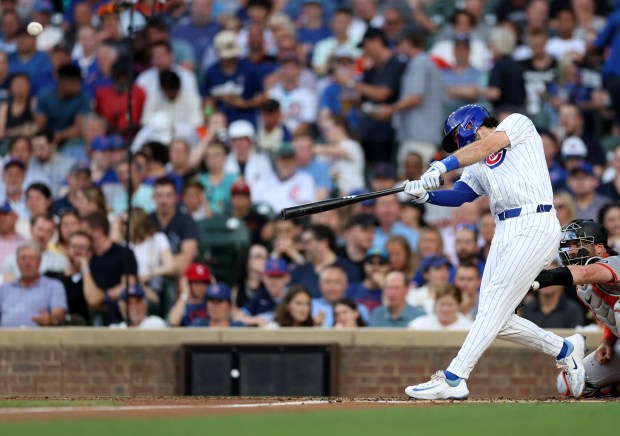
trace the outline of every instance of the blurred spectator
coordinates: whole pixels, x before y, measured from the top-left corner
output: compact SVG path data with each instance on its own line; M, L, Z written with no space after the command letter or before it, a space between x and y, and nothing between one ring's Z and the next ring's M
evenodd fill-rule
M186 41L192 45L195 53L196 62L199 70L204 72L207 59L208 49L212 44L215 36L219 29L219 25L212 19L212 0L194 0L191 4L189 15L181 18L176 26L172 29L171 34L174 38L178 38Z
M388 189L393 188L396 182L397 173L395 168L392 164L385 162L379 162L373 166L371 171L370 184L370 189L373 191Z
M489 210L484 210L481 215L479 222L480 234L482 241L482 246L480 250L479 258L485 262L488 261L487 260L495 230L495 215Z
M454 36L454 65L450 68L446 69L442 71L443 81L447 100L445 113L450 113L463 105L477 102L478 98L478 88L482 75L481 71L470 64L471 44L471 38L466 34L459 34Z
M234 327L243 327L243 324L232 319L232 296L231 291L228 285L224 283L215 283L209 285L206 292L206 304L207 318L196 318L188 327L215 327L219 328Z
M149 141L142 146L141 154L146 158L146 165L147 175L143 183L149 185L153 185L156 179L166 176L175 182L176 192L180 195L182 188L182 180L177 176L168 172L166 168L168 161L168 147L161 142L153 141Z
M348 81L357 76L356 65L355 61L360 52L353 50L347 46L340 46L335 49L332 55L330 65L330 75L326 77L322 82L322 91L320 95L318 107L319 109L319 122L325 118L322 117L335 116L341 117L346 120L350 127L357 130L359 122L357 109L356 107L359 102L360 96L356 90L352 87L346 85L353 83ZM345 84L341 83L346 80Z
M350 285L347 291L347 295L357 303L365 306L371 312L383 303L383 295L382 290L385 284L385 278L390 268L388 261L387 255L384 250L373 248L367 252L363 262L364 274L364 280L360 283Z
M117 323L111 324L109 328L122 328L159 329L166 328L166 322L161 318L154 315L148 315L148 305L146 299L146 294L143 288L138 284L134 284L123 290L121 297L118 303L120 311L123 317L124 321Z
M574 33L576 26L575 12L570 8L566 8L557 12L556 18L557 22L557 36L551 37L547 43L546 48L547 53L557 60L561 59L566 55L570 55L576 59L584 55L586 50L586 41L574 37Z
M525 106L526 95L525 90L525 85L522 66L511 58L516 46L516 39L514 33L510 32L506 28L496 27L491 32L489 43L495 62L489 74L488 89L481 88L480 90L483 96L491 103L495 109L510 105L523 109Z
M293 80L297 83L289 83L289 86L298 86L314 93L317 89L317 80L316 76L312 70L308 68L304 68L301 62L304 56L295 36L297 30L287 17L287 21L290 25L290 29L282 31L281 35L277 36L276 40L277 46L277 62L278 68L271 74L264 78L265 89L270 90L275 87L284 86L285 81L290 82ZM286 74L283 75L283 65L287 60L293 62L298 61L301 69L289 68ZM271 31L275 31L273 27ZM285 113L284 107L282 107Z
M579 137L585 144L587 148L587 158L590 163L600 167L606 164L605 155L599 141L595 138L589 137L584 130L584 122L583 117L578 108L573 104L564 104L558 109L559 123L557 127L556 135L562 142L569 137L574 136Z
M620 201L620 147L616 147L613 153L613 157L611 160L609 168L613 171L613 178L607 182L600 185L599 189L599 193L615 201Z
M367 324L360 314L356 302L348 298L344 298L337 301L333 304L333 308L334 328L349 328L366 327Z
M564 226L576 218L576 206L572 195L565 191L563 191L558 193L554 194L554 209L556 210L556 214L561 226Z
M82 76L86 78L97 69L96 57L99 41L97 40L96 29L91 25L84 25L78 29L77 36L77 42L72 51L72 59L76 65L80 68Z
M285 262L281 259L271 259L266 262L263 278L264 288L260 288L241 309L238 315L238 320L242 322L246 325L255 325L263 327L273 320L274 312L278 304L284 299L288 285L291 279L291 275Z
M36 37L29 35L26 26L22 25L18 31L16 41L16 51L9 55L9 71L11 74L21 72L26 73L31 79L49 71L51 67L48 56L42 52L36 50Z
M478 235L479 237L478 228L474 225L465 224L463 225L457 225L455 235L455 252L459 264L470 262L478 265L480 271L480 275L482 275L485 263L479 257Z
M261 287L264 272L269 253L266 247L258 244L254 244L249 249L245 266L239 275L239 279L233 291L236 296L235 303L237 307L243 307L247 301L255 295Z
M209 218L213 215L209 205L207 197L205 195L205 188L199 181L189 181L184 183L181 198L182 206L185 212L187 213L197 222L203 219Z
M527 112L532 116L547 121L547 128L549 123L548 117L551 115L547 112L550 110L549 101L550 97L549 93L558 77L557 61L547 53L545 49L548 39L546 28L534 28L527 34L528 45L531 51L531 57L520 62L523 70L525 87L527 102ZM539 0L531 3L543 3L546 7L546 2Z
M324 75L328 72L331 61L339 48L344 47L351 51L354 58L358 57L360 53L357 47L357 42L350 39L348 33L352 20L352 13L350 9L340 8L334 14L331 19L330 26L333 35L318 40L314 46L312 54L312 66L315 72L319 75Z
M300 79L302 71L302 66L296 55L289 55L280 60L281 69L278 71L280 82L268 91L268 97L279 101L282 112L284 124L293 135L303 132L309 132L310 126L316 121L318 102L317 95L310 89L303 86Z
M265 230L268 226L269 221L268 214L270 210L268 206L262 205L252 206L250 187L242 180L238 180L231 186L231 208L230 213L232 217L238 218L243 220L248 228L251 232L252 243L263 243L269 238L264 234Z
M59 75L58 77L59 68L63 65L72 63L71 52L70 46L65 42L62 41L52 47L47 53L52 68L35 76L30 77L32 89L31 90L32 95L39 95L44 90L49 87L56 86L58 83Z
M609 49L609 55L606 59L603 68L603 72L606 77L605 86L609 93L614 114L614 126L616 133L620 125L620 38L617 37L617 28L620 17L620 5L615 4L614 10L609 16L604 28L593 43L593 47L602 53L605 49Z
M441 255L433 255L423 259L421 266L421 270L424 278L424 285L414 288L410 288L406 297L407 303L413 306L420 307L428 314L432 314L434 305L436 301L436 293L438 289L444 285L449 284L451 271L453 267L448 258Z
M68 191L64 196L55 199L52 204L52 210L54 214L59 215L64 210L75 210L76 198L80 190L91 185L91 170L87 165L75 164L71 169L66 178Z
M272 171L271 163L267 157L255 150L255 130L251 123L245 120L238 120L231 123L228 128L228 138L230 142L231 152L227 157L224 170L227 172L238 174L249 184L254 184Z
M273 321L269 326L276 327L313 327L315 323L312 316L312 307L313 305L310 293L302 286L294 285L289 288L283 299L278 305L275 311Z
M95 97L97 89L106 86L114 84L113 66L117 61L119 57L119 50L112 44L103 42L103 43L98 44L96 51L96 58L90 69L90 71L84 78L84 82L85 88L92 97Z
M4 192L0 192L0 198L5 201L9 202L13 211L22 219L28 219L28 213L25 201L25 193L23 187L25 179L26 165L20 160L11 159L7 162L4 165L2 177Z
M338 76L336 80L342 85L356 90L362 97L362 114L359 121L360 125L359 137L368 165L381 161L390 162L395 152L395 133L390 120L377 120L374 116L376 105L385 104L392 104L397 101L400 91L400 80L406 64L390 50L384 32L380 29L369 27L364 36L361 43L365 56L372 62L372 67L364 71L362 81L358 82L352 77Z
M17 49L17 39L20 28L19 18L15 12L10 10L3 10L0 27L2 35L0 39L0 52L6 53L7 55L14 53Z
M406 301L408 281L402 272L396 271L387 274L383 291L384 303L373 311L370 325L373 327L406 327L413 320L425 314L424 310L418 307L410 306Z
M368 250L372 247L376 222L375 217L369 214L355 214L351 216L346 224L343 235L345 244L337 248L336 254L349 261L357 266L361 277L364 277L364 263L366 259Z
M72 64L65 64L58 69L58 84L43 91L37 98L36 119L39 129L48 130L54 135L54 143L60 146L67 140L78 137L80 128L80 118L91 111L89 95L82 89L80 68Z
M150 213L154 212L156 207L153 199L154 187L145 183L147 174L146 161L144 155L136 155L132 162L132 169L131 173L132 179L132 189L131 202L132 206L141 208ZM106 189L106 197L111 205L113 214L118 215L125 211L128 205L127 192L129 185L129 165L126 160L119 163L116 168L119 180L119 183L112 188Z
M183 274L194 259L196 255L200 236L196 222L187 214L177 209L176 204L175 184L173 180L167 177L163 177L155 181L153 197L156 205L156 210L150 216L154 223L157 231L165 233L169 240L174 259L177 274Z
M214 213L221 213L230 208L231 198L231 189L234 183L239 176L237 174L226 172L224 166L228 153L227 145L217 140L212 140L208 145L205 151L204 162L206 169L206 173L202 173L199 179L204 188L206 197L208 200L210 210Z
M416 247L419 239L419 232L406 226L399 220L401 210L401 206L395 195L387 195L389 196L377 197L375 204L375 216L378 222L378 226L375 231L373 246L378 247L384 247L389 237L393 235L400 235L406 238L410 246Z
M15 255L20 279L0 286L0 311L2 315L0 322L0 327L38 327L57 326L63 324L67 307L67 299L61 283L57 280L45 277L40 275L41 252L36 242L26 242L19 245Z
M128 282L132 284L136 283L137 271L136 259L132 251L113 242L109 236L110 228L107 216L101 212L95 212L81 218L81 230L90 235L93 241L92 256L89 260L88 265L84 264L81 270L84 283L85 298L91 309L99 312L93 321L96 326L107 325L121 321L121 315L117 303Z
M99 187L106 187L106 185L118 182L118 177L112 165L112 146L111 142L107 136L97 136L90 142L90 157L91 177L94 184Z
M206 295L209 284L215 281L207 265L192 262L184 273L181 282L179 296L177 300L168 313L168 322L171 327L188 326L206 322L208 317L206 303Z
M343 268L337 265L332 265L322 270L319 275L319 281L320 297L312 299L312 317L316 325L326 327L330 327L334 326L335 321L333 317L334 303L344 298L348 288L347 275ZM368 318L369 313L367 308L361 306L357 309L363 312L365 317Z
M539 326L546 329L557 328L573 329L579 326L585 325L585 320L582 311L577 302L567 298L564 294L564 287L560 286L550 286L540 290L536 293L536 297L525 305L522 316Z
M414 256L411 247L406 238L400 235L393 235L385 242L385 249L387 253L390 270L403 272L408 280L412 280L416 268Z
M252 199L253 203L263 203L268 205L277 213L284 208L300 204L312 202L316 200L316 192L313 177L298 168L295 151L291 144L283 144L276 157L274 163L274 170L268 174L263 176L252 188Z
M422 155L426 163L430 162L438 149L437 145L441 142L440 130L433 125L437 119L441 119L444 113L443 107L444 97L443 81L440 70L425 52L425 37L424 30L415 24L404 29L397 39L399 53L407 58L408 62L400 79L400 84L398 100L390 105L380 105L373 113L374 118L380 120L387 120L392 119L396 132L396 138L399 144L397 161L402 168L406 153L411 150L418 152Z
M562 142L561 155L562 159L566 171L569 172L575 167L580 165L586 161L587 153L587 147L581 138L574 136L569 136Z
M293 141L293 145L298 166L298 170L311 176L314 182L315 190L315 201L328 199L333 188L333 184L329 172L329 167L324 161L320 160L316 157L316 148L312 136L305 134L300 134L295 137Z
M236 35L231 30L224 30L217 34L214 41L214 45L219 61L208 69L205 76L202 92L205 97L205 105L207 113L216 109L223 112L229 121L246 120L256 127L257 121L257 110L265 101L260 74L253 65L245 60L239 59L240 54L240 48L237 42Z
M565 187L567 175L566 171L560 163L560 147L554 134L546 130L538 130L542 140L544 153L553 191L557 192Z
M170 42L174 58L174 63L178 64L182 67L190 71L194 71L196 66L195 52L191 44L186 40L179 38L170 38L169 29L167 23L162 15L156 15L147 18L147 24L145 29L148 42L150 44L161 41L166 41Z
M42 214L48 214L51 212L52 194L48 186L42 183L35 182L35 183L30 184L26 191L25 196L26 204L30 217Z
M60 272L53 272L49 271L45 273L46 276L58 280L63 284L66 296L68 307L65 323L72 325L90 325L90 316L84 290L84 283L81 271L84 267L88 268L88 262L92 254L92 238L87 233L77 230L68 237L67 244L66 255L68 259L68 265L64 271Z
M568 186L573 194L576 207L576 217L579 219L589 219L596 220L600 210L604 204L609 202L609 199L598 194L596 190L599 185L599 180L594 171L593 167L589 163L585 162L574 167L569 173L568 182Z
M594 0L575 0L571 2L576 19L577 25L573 33L575 37L586 42L586 46L593 43L597 36L604 28L608 20L598 12Z
M128 133L127 107L128 91L128 74L125 62L121 61L116 61L112 67L112 84L98 87L95 92L95 111L107 121L110 130L121 133ZM133 126L136 130L142 119L142 113L146 99L145 91L139 86L134 84L132 88L132 120Z
M273 228L273 239L271 245L272 249L271 256L281 258L288 262L292 262L296 264L302 264L306 262L301 252L304 243L299 239L303 229L299 223L291 220L283 220L274 218L273 222L268 225Z
M197 170L192 166L190 160L191 144L186 139L180 138L175 138L168 147L168 158L169 162L166 167L167 172L174 178L179 178L183 181L183 186L191 180L193 180L197 174Z
M95 186L88 186L77 191L75 198L75 208L81 218L83 218L89 214L96 212L107 213L107 205L102 190Z
M169 276L174 276L176 272L174 261L169 242L165 234L157 231L147 212L140 208L133 208L129 225L130 248L134 253L137 264L139 281L144 286L149 301L159 302L164 289L164 277ZM127 231L128 219L127 212L120 216L120 225L118 229L117 242L121 243L124 239ZM158 298L156 300L150 291L154 291Z
M16 73L10 76L8 88L9 92L6 101L0 103L0 137L13 137L22 135L27 136L31 136L37 128L33 113L34 111L34 101L31 97L31 84L29 76L25 73Z
M71 236L79 230L80 226L80 219L76 211L69 209L62 211L58 216L57 233L58 239L55 243L51 245L50 249L54 252L68 256L69 242Z
M282 143L292 141L292 134L282 121L282 114L280 108L280 104L277 100L271 99L267 99L260 109L258 121L258 129L257 144L259 151L271 154L275 154L280 147Z
M301 15L302 19L297 30L297 39L301 46L302 51L304 55L304 59L311 59L314 45L319 41L332 36L332 30L324 23L322 15L323 11L323 0L303 0Z
M346 120L339 116L335 116L325 121L322 126L327 145L315 145L315 154L327 160L327 162L330 168L329 172L338 190L341 195L347 194L357 189L361 189L365 187L364 176L364 169L365 159L363 150L358 142L350 138L347 128Z
M152 67L141 73L136 80L136 84L144 90L146 94L146 100L145 107L151 105L150 101L161 101L163 94L160 84L160 74L164 71L172 71L177 74L180 81L180 91L189 96L198 96L198 86L196 76L191 72L174 63L174 59L171 44L167 41L160 41L150 45L150 56ZM146 121L143 114L143 122Z
M18 216L12 209L9 201L6 200L0 203L0 265L4 265L8 258L12 257L20 243L25 242L25 238L18 233L16 229L16 224L18 220Z
M599 223L609 231L608 245L617 251L620 247L620 203L617 202L604 205L599 212L598 224Z
M181 81L178 74L170 70L163 70L159 72L159 87L156 94L147 96L142 115L142 124L147 124L152 121L156 113L162 112L166 113L174 119L178 119L183 120L191 126L195 128L200 127L203 123L203 118L201 112L201 103L198 95L192 93L186 89L181 89Z
M463 10L456 10L450 19L450 26L449 30L444 32L442 37L438 38L434 45L430 49L429 54L433 57L438 58L452 66L455 65L455 37L458 35L467 35L470 39L470 48L469 63L478 70L483 71L487 71L491 60L491 56L484 40L478 35L472 33L476 25L475 18L469 11Z
M0 50L0 103L5 101L9 95L9 91L10 77L8 59L8 53Z
M51 190L54 198L57 198L65 183L65 181L75 162L72 158L60 155L57 151L57 147L50 133L46 131L39 131L33 135L31 139L33 154L28 164L29 171L44 179Z
M472 321L475 319L478 310L479 294L479 290L481 282L481 271L475 263L466 262L460 264L456 270L454 284L461 293L460 312L467 318Z
M408 327L415 330L439 330L443 331L462 330L468 330L472 327L473 322L460 312L461 298L461 291L452 285L447 284L437 289L437 293L434 311L434 313L419 317L409 323Z
M246 27L240 30L238 40L242 40L245 34L247 38L246 44L248 49L244 51L243 42L241 42L243 54L247 53L247 60L256 70L262 83L265 77L274 72L277 67L276 58L276 44L271 31L264 22L258 22L253 20L248 23ZM260 4L267 5L267 3L260 0L255 4Z
M355 265L347 260L336 255L335 236L334 232L328 227L324 225L312 225L305 230L301 236L301 242L306 259L306 263L296 266L293 270L291 276L291 283L303 285L311 294L315 298L320 297L319 274L326 268L333 265L337 265L346 272L348 283L352 284L360 282L361 278L358 270Z

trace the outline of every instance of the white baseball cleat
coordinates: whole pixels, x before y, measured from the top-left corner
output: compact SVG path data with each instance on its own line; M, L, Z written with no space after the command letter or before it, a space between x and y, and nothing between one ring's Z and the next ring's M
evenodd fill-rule
M469 394L465 379L452 382L446 379L444 371L437 371L428 382L412 386L409 386L405 389L405 393L412 398L426 400L453 399L466 399ZM453 382L455 385L451 386Z
M575 399L582 396L585 387L586 377L585 368L583 362L586 350L585 338L581 334L576 334L564 339L573 345L573 351L562 359L556 361L558 367L563 371L571 393Z

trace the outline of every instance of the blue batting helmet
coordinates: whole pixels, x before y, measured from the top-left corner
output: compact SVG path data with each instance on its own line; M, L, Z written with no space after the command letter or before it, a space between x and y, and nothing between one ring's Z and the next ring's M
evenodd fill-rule
M451 153L464 146L474 142L476 133L481 126L485 118L491 116L485 107L477 104L470 104L461 107L450 114L447 118L444 125L444 138L442 142L442 147L446 152ZM457 139L455 142L454 133L455 129L457 132Z

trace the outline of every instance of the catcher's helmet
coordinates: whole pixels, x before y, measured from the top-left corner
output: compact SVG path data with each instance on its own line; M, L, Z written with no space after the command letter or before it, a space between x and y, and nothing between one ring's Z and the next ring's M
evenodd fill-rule
M572 265L584 265L588 263L588 260L595 256L592 251L595 244L601 243L607 248L608 236L608 230L604 227L591 220L576 219L570 222L562 228L562 238L560 242L559 253L562 262L565 266Z
M483 106L476 104L470 104L461 107L450 114L445 121L444 126L444 137L442 143L442 147L446 152L451 153L462 147L474 142L477 130L480 128L485 118L490 116L489 112ZM454 133L455 129L457 132L457 139L455 142Z

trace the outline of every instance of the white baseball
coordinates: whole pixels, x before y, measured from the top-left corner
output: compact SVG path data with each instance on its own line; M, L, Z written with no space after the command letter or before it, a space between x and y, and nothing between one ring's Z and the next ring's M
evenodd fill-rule
M36 22L30 22L27 27L27 31L29 35L33 36L37 36L41 34L43 30L43 26L40 23Z

